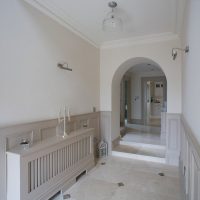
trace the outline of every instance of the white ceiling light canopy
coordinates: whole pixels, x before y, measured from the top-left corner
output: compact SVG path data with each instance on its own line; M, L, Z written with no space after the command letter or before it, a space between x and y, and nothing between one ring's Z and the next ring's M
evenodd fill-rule
M108 3L108 5L111 9L111 12L109 12L103 21L103 27L102 25L103 31L110 32L117 32L122 31L123 27L123 24L121 18L116 14L115 9L117 7L117 3L114 1L112 1Z

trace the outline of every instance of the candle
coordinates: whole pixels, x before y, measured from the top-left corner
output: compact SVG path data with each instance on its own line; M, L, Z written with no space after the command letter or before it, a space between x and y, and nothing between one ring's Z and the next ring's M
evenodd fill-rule
M34 137L33 139L34 135L34 132L32 130L31 135L30 143L32 146L33 143L33 141Z
M68 106L68 121L70 121L70 110Z
M59 110L58 123L62 122L61 121L61 109Z
M66 116L66 105L64 108L64 116Z
M64 108L64 137L66 134L66 120L65 122L66 118L66 105Z

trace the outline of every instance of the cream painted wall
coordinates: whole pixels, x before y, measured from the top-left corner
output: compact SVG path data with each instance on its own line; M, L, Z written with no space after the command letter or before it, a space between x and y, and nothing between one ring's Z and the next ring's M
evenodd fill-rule
M171 52L172 48L176 46L180 46L180 42L177 38L172 40L167 40L158 42L154 42L144 43L113 48L109 48L101 49L100 58L100 105L102 111L112 111L112 140L118 137L120 132L119 121L120 104L119 95L120 81L123 75L133 64L130 59L135 58L135 64L141 63L140 60L141 57L150 59L157 63L162 69L166 76L167 80L167 92L168 96L167 103L167 112L172 113L181 113L181 61L180 57L173 61L171 56ZM113 87L117 89L112 90L112 82L113 83Z
M134 119L142 119L142 108L141 110L142 105L140 104L142 104L141 100L142 102L141 83L141 78L144 77L148 77L161 76L165 75L160 71L144 71L142 72L143 71L135 73L137 72L132 73L131 80L131 114L131 118ZM136 99L135 101L135 97Z
M50 19L31 7L21 0L6 0L1 2L0 11L0 65L0 126L38 120L54 118L58 116L59 107L65 104L70 106L72 114L76 114L92 112L92 107L96 106L99 111L99 50ZM56 67L59 61L67 61L73 70L72 72L62 70Z
M183 47L189 43L190 48L190 52L187 54L183 54L183 93L182 97L183 101L183 105L182 108L184 117L195 135L200 144L200 125L199 121L200 107L200 81L199 83L200 77L200 19L200 0L188 0L187 3L185 17L184 22L185 22L183 30Z
M111 99L111 93L112 81L116 71L124 62L132 58L138 58L142 57L151 59L155 62L161 67L167 78L168 84L168 113L181 113L181 60L179 56L175 61L172 60L171 53L172 48L176 46L180 46L180 41L178 40L174 40L159 42L143 44L131 45L124 47L101 49L100 68L100 102L101 110L106 111L111 111L112 106ZM120 69L120 73L125 73L131 66L121 67L125 70Z

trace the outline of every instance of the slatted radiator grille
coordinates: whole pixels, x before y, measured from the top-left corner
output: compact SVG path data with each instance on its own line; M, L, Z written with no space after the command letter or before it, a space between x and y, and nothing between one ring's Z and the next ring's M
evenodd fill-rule
M28 162L28 193L30 193L51 180L55 177L68 170L76 165L83 159L90 155L92 150L92 140L91 136L86 136L86 137L79 139L79 140L72 143L67 144L64 146L46 154L42 156L38 156L38 157Z

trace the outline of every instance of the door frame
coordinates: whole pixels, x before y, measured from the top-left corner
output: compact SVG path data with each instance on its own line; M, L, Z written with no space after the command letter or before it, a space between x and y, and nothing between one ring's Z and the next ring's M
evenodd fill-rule
M167 101L167 81L165 76L156 76L152 77L142 77L141 80L141 113L143 123L145 120L145 112L144 112L147 108L145 100L146 90L146 85L148 81L163 82L163 100L166 101Z

